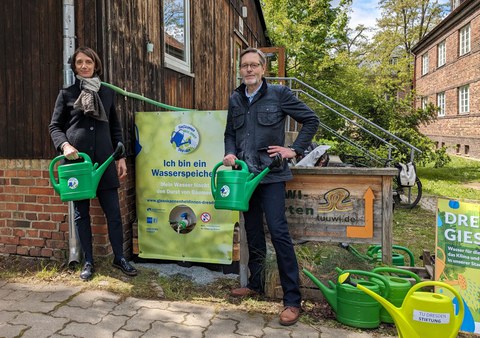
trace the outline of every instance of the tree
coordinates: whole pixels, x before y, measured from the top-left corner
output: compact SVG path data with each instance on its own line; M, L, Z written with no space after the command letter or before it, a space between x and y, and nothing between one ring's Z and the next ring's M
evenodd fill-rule
M370 59L376 61L378 65L376 78L386 80L377 82L382 87L386 87L391 91L402 92L400 91L410 90L413 77L413 57L411 53L412 47L417 43L433 28L444 18L446 5L440 4L438 0L380 0L379 3L381 11L381 16L378 20L377 25L378 27L371 46L372 53L370 55Z
M288 46L287 55L288 62L286 71L295 76L304 76L311 72L311 67L317 68L331 51L333 45L339 40L345 40L345 30L348 18L346 10L351 0L341 0L338 8L331 8L331 0L264 0L263 9L267 22L269 35L275 45Z
M423 123L428 123L435 115L435 106L425 110L414 111L412 103L415 95L411 92L412 74L412 61L411 48L441 20L444 8L437 1L421 0L380 0L382 15L378 22L379 27L371 41L367 38L367 29L361 25L353 29L348 27L348 15L351 5L351 0L341 0L336 8L330 0L263 0L264 12L270 37L274 44L287 47L287 68L288 76L296 77L364 117L421 149L425 158L432 158L431 144L428 139L419 133L418 126ZM321 105L309 102L319 114L322 122L342 135L350 138L362 146L383 155L388 152L381 142L370 135L361 134L357 126L349 124ZM353 114L347 117L361 124L361 119L357 119ZM323 133L321 137L334 138L327 133ZM398 152L397 157L406 157L404 153Z

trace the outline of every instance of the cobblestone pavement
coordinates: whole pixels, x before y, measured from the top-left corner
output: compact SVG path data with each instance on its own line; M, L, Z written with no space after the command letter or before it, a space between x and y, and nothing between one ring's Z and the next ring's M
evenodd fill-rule
M53 337L57 338L76 337L146 337L176 337L180 338L213 337L254 337L273 338L291 337L306 338L310 337L333 338L364 338L373 337L369 333L326 327L315 328L300 322L289 327L283 327L278 322L278 317L268 317L258 313L249 313L240 309L223 308L218 304L202 305L192 303L157 300L145 300L129 297L125 299L111 292L85 289L64 285L52 285L8 283L0 280L0 337L11 338L15 337L34 338Z

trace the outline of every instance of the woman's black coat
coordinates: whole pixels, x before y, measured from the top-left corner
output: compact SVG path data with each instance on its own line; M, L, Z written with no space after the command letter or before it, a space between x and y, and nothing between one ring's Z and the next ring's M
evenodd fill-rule
M72 108L74 104L81 92L79 79L73 85L60 91L56 101L54 110L49 128L52 140L56 149L61 152L60 146L65 142L69 142L73 146L80 152L88 154L94 163L102 164L113 152L119 141L123 143L122 128L115 107L115 94L113 90L102 85L98 93L104 107L109 122L99 121L90 116L86 116L82 110ZM112 162L103 175L99 184L98 189L104 189L117 188L120 186L114 161Z

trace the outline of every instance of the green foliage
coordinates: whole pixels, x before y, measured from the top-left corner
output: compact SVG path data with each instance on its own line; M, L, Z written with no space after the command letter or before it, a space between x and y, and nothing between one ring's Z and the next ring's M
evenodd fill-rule
M391 151L395 160L404 162L410 160L410 148L403 145L394 138L373 129L351 111L357 112L360 116L386 130L420 150L421 154L415 153L415 162L434 162L439 166L449 162L445 151L434 150L432 142L420 132L420 126L429 124L436 119L436 109L432 104L424 109L414 109L415 95L411 90L413 74L411 47L431 29L443 16L443 7L437 1L425 0L383 0L379 2L382 13L378 29L370 42L366 35L367 31L362 25L350 30L347 25L351 1L340 1L335 8L330 0L264 0L263 8L270 37L275 45L287 46L287 75L298 78L349 109L337 106L330 101L320 104L308 98L304 100L319 116L322 122L337 133L380 157L387 158ZM347 143L343 142L330 131L321 129L316 137L337 142L331 151L359 153ZM373 136L361 128L366 129L398 148L391 148L380 139ZM335 113L324 105L334 108L339 114Z
M441 168L445 166L449 163L451 162L451 158L447 153L447 149L444 147L442 147L434 153L437 155L433 160L432 162L434 163L434 168Z

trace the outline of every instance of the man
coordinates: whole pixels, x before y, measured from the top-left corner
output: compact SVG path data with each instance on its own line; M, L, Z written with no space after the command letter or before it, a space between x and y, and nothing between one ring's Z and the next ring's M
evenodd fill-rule
M259 49L249 48L240 53L240 72L243 82L230 96L226 129L224 134L225 148L224 166L234 166L236 158L246 162L251 172L257 174L270 164L277 153L284 159L292 158L304 151L310 143L318 128L319 120L315 113L305 104L296 98L288 87L268 84L264 78L266 63L265 55ZM299 270L285 214L285 182L293 177L286 161L283 161L280 167L274 168L267 174L255 190L249 202L249 210L243 213L249 252L249 265L250 274L247 286L232 290L231 295L237 297L253 296L264 292L264 272L266 253L266 244L263 221L265 217L275 251L283 293L284 308L280 315L280 325L291 325L296 323L299 317L301 304L301 296L299 288ZM303 125L292 147L285 147L285 120L288 115Z

